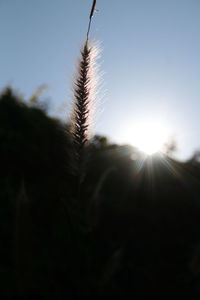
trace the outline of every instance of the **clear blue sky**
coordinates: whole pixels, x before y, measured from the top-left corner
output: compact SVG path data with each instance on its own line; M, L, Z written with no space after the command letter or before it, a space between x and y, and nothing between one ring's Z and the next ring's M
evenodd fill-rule
M171 133L177 141L179 150L177 155L180 159L189 157L196 149L200 148L200 0L194 0L106 0L97 0L97 7L99 11L96 15L92 27L91 38L100 41L103 50L101 54L101 69L104 73L103 79L105 96L98 110L102 112L95 122L96 131L110 137L112 141L130 143L132 129L138 120L159 118L165 119ZM38 86L45 83L50 87L45 96L51 98L51 112L67 118L71 100L71 86L77 58L86 32L91 4L92 0L0 0L0 89L10 84L21 92L27 100Z

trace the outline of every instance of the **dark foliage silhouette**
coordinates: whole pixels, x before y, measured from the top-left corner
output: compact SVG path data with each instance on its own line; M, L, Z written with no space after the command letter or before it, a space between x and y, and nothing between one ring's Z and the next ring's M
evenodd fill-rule
M71 141L66 135L66 126L46 115L41 109L29 107L13 93L11 89L6 89L0 97L0 158L1 168L0 172L1 230L1 299L28 299L76 299L81 276L89 299L146 299L150 297L157 299L198 299L200 295L199 287L200 227L199 221L200 213L199 194L200 167L197 156L185 163L180 163L167 157L156 155L145 160L142 154L130 146L110 145L104 137L97 136L91 141L89 161L82 191L83 203L88 203L89 199L93 199L89 214L92 226L87 234L87 242L80 240L80 248L85 252L84 257L88 256L90 268L78 275L77 272L80 261L79 252L74 241L75 230L81 225L72 197L73 189L67 156L68 149L71 149Z

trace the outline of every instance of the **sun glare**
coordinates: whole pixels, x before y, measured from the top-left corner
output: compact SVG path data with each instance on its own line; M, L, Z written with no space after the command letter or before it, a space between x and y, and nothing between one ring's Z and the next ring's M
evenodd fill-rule
M142 122L142 123L136 125L132 137L132 144L140 150L144 152L149 155L151 155L157 152L161 151L164 146L164 145L168 140L169 134L167 128L160 122L145 122L147 123Z

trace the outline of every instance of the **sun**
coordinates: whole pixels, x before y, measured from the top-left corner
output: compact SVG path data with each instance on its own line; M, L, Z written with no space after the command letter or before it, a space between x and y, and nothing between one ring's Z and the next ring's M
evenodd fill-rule
M169 135L166 125L162 124L162 122L150 121L148 122L143 122L139 123L134 126L134 131L132 135L132 139L131 143L140 150L144 152L149 155L151 155L157 152L161 151L164 146L164 144L168 141Z

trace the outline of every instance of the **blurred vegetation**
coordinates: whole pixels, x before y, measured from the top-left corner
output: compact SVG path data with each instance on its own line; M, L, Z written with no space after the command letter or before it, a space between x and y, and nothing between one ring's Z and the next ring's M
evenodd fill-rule
M38 103L37 95L27 104L10 89L6 88L0 96L0 231L1 244L0 249L0 299L150 299L200 299L200 156L198 151L188 162L178 162L166 155L156 155L148 158L131 146L120 146L110 144L106 137L95 136L88 148L87 170L82 190L81 215L74 197L75 184L71 169L71 156L72 146L67 130L69 126L48 116ZM172 142L168 152L173 151L175 146ZM77 247L77 232L79 245ZM80 296L87 294L87 298Z

